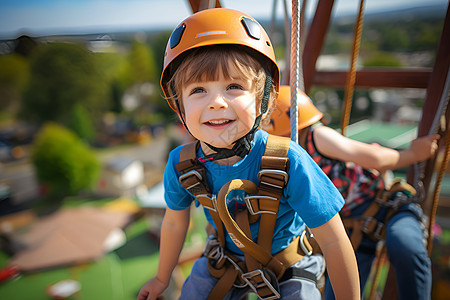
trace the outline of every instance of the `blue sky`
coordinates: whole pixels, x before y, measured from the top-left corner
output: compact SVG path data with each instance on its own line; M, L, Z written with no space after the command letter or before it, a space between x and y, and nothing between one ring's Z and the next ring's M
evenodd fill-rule
M144 30L160 28L174 28L183 19L192 13L187 0L0 0L0 38L14 38L23 32L34 35L78 33L86 33L105 30ZM274 0L221 0L222 6L240 10L256 18L270 18ZM377 11L399 7L418 6L437 4L446 4L449 0L366 0L365 11ZM357 12L359 0L335 0L335 13ZM315 6L317 0L308 0L308 12ZM281 17L283 0L280 0L278 11Z

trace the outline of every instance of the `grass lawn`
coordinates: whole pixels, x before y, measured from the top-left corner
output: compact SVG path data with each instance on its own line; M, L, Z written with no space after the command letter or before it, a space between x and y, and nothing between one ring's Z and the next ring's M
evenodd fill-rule
M68 299L103 300L134 300L143 284L156 274L158 262L158 243L148 236L149 222L148 217L142 217L125 229L127 240L126 244L112 252L107 254L99 260L90 263L53 269L35 273L22 275L17 278L0 283L0 299L11 300L46 300L51 299L46 294L46 288L50 285L62 280L71 279L78 281L81 285L81 291ZM204 216L194 212L191 229L187 239L187 247L194 240L204 239ZM80 201L68 199L65 203L65 207L92 205L96 206L108 203L111 199L96 201ZM0 267L5 266L9 258L6 254L0 252ZM191 264L185 264L180 273L187 277ZM169 294L174 291L168 291Z

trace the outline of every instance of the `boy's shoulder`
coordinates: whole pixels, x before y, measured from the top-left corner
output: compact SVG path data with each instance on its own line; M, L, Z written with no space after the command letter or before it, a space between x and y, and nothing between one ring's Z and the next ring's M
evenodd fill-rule
M180 155L181 149L187 144L182 144L184 145L180 145L171 150L170 150L168 159L168 163L173 162L171 163L175 163L175 164L179 162Z

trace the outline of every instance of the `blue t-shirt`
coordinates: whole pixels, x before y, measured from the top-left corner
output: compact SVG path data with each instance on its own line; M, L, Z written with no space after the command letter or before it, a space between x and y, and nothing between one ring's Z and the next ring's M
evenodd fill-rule
M324 224L340 211L344 203L342 196L329 179L299 144L291 142L287 156L289 160L289 180L283 192L283 196L280 201L278 214L274 232L271 253L274 254L287 247L296 236L300 235L306 225L311 228L315 228ZM262 130L257 130L250 153L234 165L226 166L210 162L203 163L206 169L207 179L211 192L217 196L223 185L234 179L246 179L258 184L257 174L260 170L260 162L266 147L268 133ZM179 161L181 146L171 151L165 171L164 176L165 200L169 208L173 210L182 210L188 208L194 200L199 205L194 196L182 187L178 179L180 175L175 166ZM243 253L226 234L226 247L238 255ZM253 239L257 241L259 221L250 225ZM227 200L227 207L234 207L229 201L243 202L242 198L234 193L232 199ZM208 222L215 226L208 209L203 209ZM200 146L196 157L204 156Z

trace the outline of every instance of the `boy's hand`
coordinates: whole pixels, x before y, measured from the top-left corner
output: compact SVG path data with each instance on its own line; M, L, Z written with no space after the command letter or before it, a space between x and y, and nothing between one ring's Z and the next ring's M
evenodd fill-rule
M435 153L438 148L437 140L438 141L440 137L437 133L434 135L420 137L416 139L411 142L410 150L416 155L417 159L417 161L423 161L429 159Z
M156 277L155 277L150 280L143 286L139 292L137 299L138 300L154 300L161 299L160 294L168 287L168 283L165 283L161 281Z

